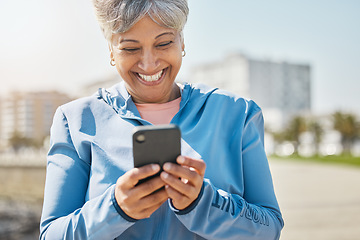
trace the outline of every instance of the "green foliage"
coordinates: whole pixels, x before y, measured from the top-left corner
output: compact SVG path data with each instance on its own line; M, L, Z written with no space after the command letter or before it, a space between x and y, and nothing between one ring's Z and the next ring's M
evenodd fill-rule
M322 130L319 124L317 126L314 122L310 122L305 118L301 116L294 116L289 122L285 128L282 132L273 133L274 139L279 143L286 141L292 142L295 148L295 152L297 152L301 134L307 131L316 130L318 135L317 134L317 139L320 139L320 135L322 134Z
M300 116L294 116L288 123L284 130L279 132L272 133L275 141L279 143L286 141L292 142L295 148L295 153L297 153L298 147L300 143L300 137L302 133L307 132L311 132L314 137L314 141L315 147L317 150L320 142L321 142L324 129L320 122L313 118L308 119ZM343 147L345 154L350 154L352 146L356 140L360 138L360 123L354 114L345 113L338 111L331 115L330 117L333 123L333 129L337 131L341 134L341 143Z
M339 112L335 112L333 115L334 129L340 132L342 137L342 144L345 152L350 152L350 150L353 144L357 137L359 137L360 129L360 124L355 115L346 113Z
M304 118L300 116L296 116L292 119L291 119L284 133L285 139L289 141L295 142L299 142L299 138L301 134L307 130L307 124L305 118Z
M17 152L22 148L25 147L29 147L40 148L42 143L31 138L29 138L22 136L20 133L16 132L15 131L9 140L9 143L16 153Z
M302 157L298 155L295 155L287 157L272 156L271 158L276 159L280 159L294 161L318 162L322 163L331 164L349 165L353 166L360 167L360 157L355 157L349 154L344 154L337 156L338 155L326 156L320 156L318 155L310 157Z
M309 122L307 126L308 131L312 132L314 134L315 138L316 145L317 144L321 142L322 136L324 132L324 130L320 124L320 123L317 122L313 120Z

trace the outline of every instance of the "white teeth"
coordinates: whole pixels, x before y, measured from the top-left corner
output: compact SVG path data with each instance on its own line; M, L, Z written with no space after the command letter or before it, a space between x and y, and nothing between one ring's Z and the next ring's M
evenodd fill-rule
M153 75L145 75L138 73L139 76L144 80L148 82L151 82L159 80L159 79L162 75L163 71L162 69L161 71Z

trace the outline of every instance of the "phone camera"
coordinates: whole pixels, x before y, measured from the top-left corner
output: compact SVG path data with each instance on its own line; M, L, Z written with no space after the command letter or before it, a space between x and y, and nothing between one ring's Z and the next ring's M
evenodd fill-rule
M145 140L145 135L144 134L140 134L136 136L136 141L140 143L143 143Z

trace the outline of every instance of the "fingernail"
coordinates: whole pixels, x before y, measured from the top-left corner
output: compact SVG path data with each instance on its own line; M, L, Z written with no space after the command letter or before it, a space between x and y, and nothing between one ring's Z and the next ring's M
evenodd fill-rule
M155 164L153 164L152 167L153 171L159 171L159 165Z
M168 171L169 169L170 171L171 165L168 163L166 163L163 165L163 169Z
M168 178L169 176L169 174L165 172L162 173L162 174L164 178Z
M178 161L179 164L183 164L185 162L185 158L183 156L179 156L177 161Z

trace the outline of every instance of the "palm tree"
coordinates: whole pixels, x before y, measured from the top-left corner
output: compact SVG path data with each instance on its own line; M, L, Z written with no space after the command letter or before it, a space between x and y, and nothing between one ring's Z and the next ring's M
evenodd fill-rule
M308 129L314 136L314 141L315 147L317 154L319 151L319 145L322 139L322 135L324 131L322 127L319 123L319 122L312 120L308 125Z
M292 119L291 119L288 126L285 130L285 139L289 141L293 142L295 150L296 153L298 151L299 141L300 135L307 130L306 118L300 116L296 116Z
M334 129L340 132L341 136L341 141L344 151L344 152L349 153L352 147L354 142L359 135L360 129L360 124L357 120L355 115L346 113L338 112L333 113Z

